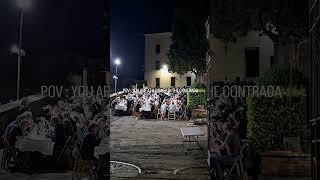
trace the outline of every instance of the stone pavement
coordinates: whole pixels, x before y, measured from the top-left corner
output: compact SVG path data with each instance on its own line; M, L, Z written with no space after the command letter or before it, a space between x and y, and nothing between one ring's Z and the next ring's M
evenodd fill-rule
M0 180L71 180L72 178L72 174L71 172L69 173L54 173L38 174L30 175L19 173L10 174L4 175L0 175Z
M138 120L133 117L110 117L115 120L111 120L111 160L120 161L130 163L140 167L142 172L139 176L132 179L194 179L208 179L208 174L206 166L206 154L204 154L200 151L193 151L185 155L182 145L182 137L180 131L180 127L187 127L187 121L171 121L149 120ZM206 149L207 137L207 126L202 126L200 127L205 134L200 140L201 145ZM183 173L179 175L173 175L173 170L192 166L200 167L194 169L182 171ZM120 178L114 177L111 179L118 179Z

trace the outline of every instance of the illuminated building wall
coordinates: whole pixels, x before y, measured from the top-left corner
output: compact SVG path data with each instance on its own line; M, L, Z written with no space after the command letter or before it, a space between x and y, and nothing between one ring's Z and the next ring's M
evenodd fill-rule
M210 68L209 72L210 80L212 81L235 80L237 76L241 79L251 79L253 80L262 73L266 71L273 64L272 60L273 56L273 44L270 38L263 34L258 32L250 32L247 36L240 38L235 42L226 43L221 40L213 37L215 36L210 34L210 48L213 53L212 61L210 59Z
M177 87L186 87L191 86L194 82L196 78L193 72L189 72L183 75L180 75L176 73L168 73L168 64L169 60L167 55L170 48L171 40L171 32L164 32L166 33L161 33L145 34L145 72L144 78L146 82L147 87L152 88L158 87L162 88Z

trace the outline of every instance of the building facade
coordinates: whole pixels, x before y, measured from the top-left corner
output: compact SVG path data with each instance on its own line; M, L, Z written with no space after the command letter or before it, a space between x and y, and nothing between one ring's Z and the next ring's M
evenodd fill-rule
M171 42L171 32L167 32L163 33L159 33L145 34L145 64L144 77L147 88L160 88L183 87L190 87L195 81L196 77L194 73L190 72L182 75L175 73L170 73L168 70L168 62L169 64L168 53L170 48Z
M235 42L226 43L221 40L213 37L215 36L210 34L210 47L212 54L212 60L210 60L209 65L210 66L209 73L210 80L213 81L236 80L234 79L239 78L242 80L252 80L256 78L260 74L266 71L270 67L272 63L273 54L273 43L271 39L265 35L258 32L250 32L247 36L240 38Z
M320 42L319 38L320 32L320 27L319 23L320 15L320 0L309 0L309 13L310 31L309 29L310 36L310 40L309 44L310 50L310 60L309 65L310 63L309 74L310 85L309 98L309 117L311 125L312 138L311 139L312 143L311 147L312 159L312 170L313 180L318 180L320 177L320 160L319 156L320 150L320 103L319 105L320 99L320 75L319 71L320 67Z

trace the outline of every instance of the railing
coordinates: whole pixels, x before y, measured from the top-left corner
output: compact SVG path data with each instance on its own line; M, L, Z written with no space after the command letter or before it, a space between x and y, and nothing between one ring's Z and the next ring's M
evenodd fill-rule
M12 101L14 102L5 103L7 104L0 105L0 114L2 114L2 113L12 109L15 108L19 107L20 101ZM32 95L26 98L28 98L31 104L32 103L40 100L45 97L43 95L42 97L39 93L39 95Z

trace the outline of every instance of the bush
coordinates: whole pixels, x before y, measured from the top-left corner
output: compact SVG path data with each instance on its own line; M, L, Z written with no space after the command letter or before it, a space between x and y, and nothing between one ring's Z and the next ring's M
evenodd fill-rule
M259 76L256 80L258 85L266 85L264 86L271 85L285 87L289 87L290 85L290 67L286 66L276 66L271 68ZM297 87L304 87L308 81L304 77L302 73L296 69L293 69L292 72L292 86Z
M194 109L199 105L203 105L206 109L207 103L207 97L206 90L202 89L198 89L200 90L190 90L187 94L187 109L192 111Z
M282 96L270 97L248 97L247 101L248 109L247 113L248 121L248 131L247 136L250 150L257 153L272 150L278 150L282 149L283 145L283 137L300 137L302 141L308 138L308 124L306 118L306 98L304 89L297 90L297 89L285 89L281 90Z

